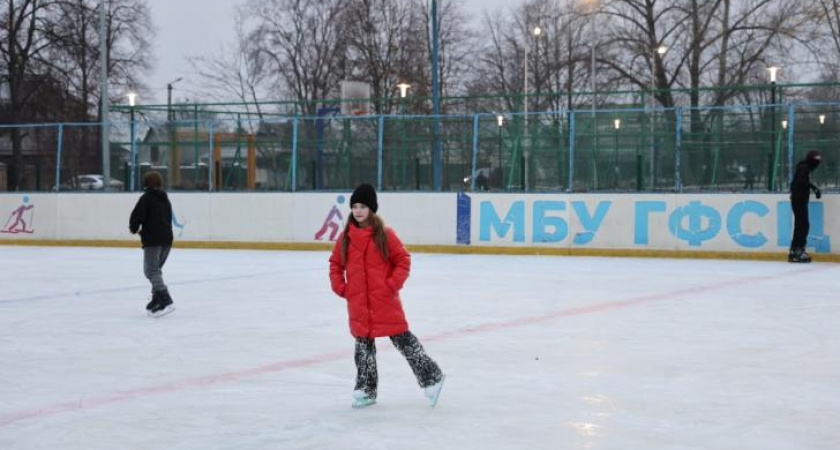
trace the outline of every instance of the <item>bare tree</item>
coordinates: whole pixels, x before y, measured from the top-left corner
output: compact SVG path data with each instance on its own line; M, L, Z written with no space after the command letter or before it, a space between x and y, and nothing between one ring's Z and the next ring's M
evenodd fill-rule
M70 93L80 98L87 106L80 119L94 114L98 119L101 111L97 106L100 102L99 94L100 80L98 74L100 69L99 34L98 24L100 13L99 2L90 0L64 0L56 5L56 25L49 31L55 44L50 50L51 67L64 79ZM150 38L154 31L149 10L145 0L108 0L106 6L106 60L109 89L111 102L123 101L126 88L143 89L142 79L153 66Z
M593 12L578 1L553 2L546 0L535 0L523 4L507 13L500 11L486 13L483 20L484 34L489 36L478 53L478 60L474 66L470 92L498 92L505 93L525 91L524 55L528 54L529 102L533 110L549 110L571 109L592 101L592 96L574 95L578 92L589 91L592 81L598 74L590 65L591 50L598 37L591 35ZM518 95L514 96L506 95L504 105L497 105L497 109L517 110L522 108L522 98ZM540 36L535 38L533 31L538 26L541 30ZM605 79L600 82L606 85L611 80Z
M56 3L53 14L55 23L48 31L49 40L54 44L48 50L48 63L50 70L65 87L69 95L77 99L72 110L66 112L66 120L76 121L101 120L100 40L99 22L102 10L98 1L88 0L64 0ZM108 0L105 4L105 39L107 76L109 85L109 103L120 103L125 101L125 94L128 89L143 91L142 77L151 69L152 61L150 38L154 32L146 0ZM63 159L65 178L71 177L81 172L92 171L98 166L101 135L95 127L78 127L68 130L68 137L77 142L71 147L79 150L67 153Z
M422 31L415 25L417 21L410 4L407 0L350 0L343 19L345 24L344 34L347 40L349 61L353 68L352 76L370 82L372 86L372 97L376 99L374 106L376 113L390 113L397 92L396 84L416 79L417 74L411 65L416 61L423 58L423 51L414 37Z
M195 56L190 58L191 65L203 82L201 95L220 100L229 100L232 96L241 102L247 115L256 115L261 121L264 117L263 106L260 102L270 96L271 89L277 86L278 80L270 78L272 74L269 70L266 52L260 50L256 43L250 40L246 29L247 23L245 11L237 8L235 20L236 41L221 49L219 54L211 56Z
M441 96L445 97L458 94L465 91L468 83L468 75L473 69L470 56L474 53L477 47L476 40L476 32L466 25L467 18L462 6L459 2L451 0L443 0L438 4L439 24L439 70L438 77L441 83ZM415 0L414 10L422 12L421 19L426 28L421 36L425 45L427 57L425 59L427 66L423 67L422 73L429 74L424 77L428 84L428 92L431 92L431 62L432 52L431 29L431 10L426 6L428 2L420 0ZM447 111L445 104L442 113Z
M259 54L265 57L270 69L277 73L285 87L302 106L306 115L315 115L317 111L316 100L325 98L335 93L340 80L346 76L346 41L341 33L342 29L341 17L346 7L346 0L250 0L246 9L255 21L255 27L250 36Z
M33 0L7 0L7 8L0 13L0 56L4 70L0 75L0 80L8 85L8 124L20 124L34 113L31 107L31 101L41 87L49 81L49 77L44 75L46 64L46 52L53 43L48 38L48 31L54 24L49 20L51 11L54 6L53 2ZM12 160L8 170L8 190L16 190L23 188L24 159L22 142L25 136L19 128L14 127L9 130L12 147Z

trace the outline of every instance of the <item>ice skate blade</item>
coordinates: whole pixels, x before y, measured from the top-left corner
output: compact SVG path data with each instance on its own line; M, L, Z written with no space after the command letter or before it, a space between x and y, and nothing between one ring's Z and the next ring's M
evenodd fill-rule
M159 318L169 314L175 311L175 309L174 305L169 305L163 309L155 312L149 311L147 311L147 315L150 317L155 318Z

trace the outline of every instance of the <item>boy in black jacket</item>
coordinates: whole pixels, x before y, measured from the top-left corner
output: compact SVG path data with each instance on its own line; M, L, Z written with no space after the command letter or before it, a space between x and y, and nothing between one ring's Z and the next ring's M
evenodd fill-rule
M153 171L147 173L144 177L143 184L145 191L138 201L130 217L129 228L132 234L140 233L144 255L144 273L152 285L152 298L146 307L148 314L154 317L159 317L174 311L173 301L162 278L162 268L166 261L173 243L172 220L172 207L166 193L162 188L163 184L162 176L157 172Z
M810 227L808 206L811 189L813 190L817 199L821 199L821 190L810 181L810 173L819 166L822 157L818 151L810 151L805 158L796 165L793 179L790 185L790 193L791 205L794 216L794 230L788 258L789 262L798 262L807 263L811 262L811 257L805 250Z

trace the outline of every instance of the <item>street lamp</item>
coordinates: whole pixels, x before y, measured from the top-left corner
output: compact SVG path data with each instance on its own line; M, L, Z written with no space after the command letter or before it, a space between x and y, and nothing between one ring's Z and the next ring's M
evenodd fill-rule
M660 45L656 48L653 60L651 78L651 85L649 118L651 139L649 168L650 176L650 189L653 190L655 186L656 160L656 152L657 144L655 134L655 119L656 115L654 111L656 101L655 94L657 90L656 83L656 78L657 70L660 66L664 57L668 50L668 46Z
M776 114L775 110L776 98L776 87L777 73L780 67L772 66L767 68L769 74L771 86L771 103L770 107L771 115L771 137L770 148L771 148L769 156L771 167L771 174L776 163L773 156L774 154L774 148L776 140ZM774 182L773 177L768 177L768 190L772 191Z
M597 166L598 140L597 136L598 132L596 116L597 100L597 84L596 61L596 50L598 43L596 29L597 19L597 15L600 10L601 0L583 0L592 7L590 25L591 23L590 50L590 70L591 96L592 100L591 109L592 146L590 147L594 156L592 159L593 163L593 174L594 186L597 191ZM572 136L570 134L570 149ZM568 102L571 110L571 101ZM571 184L571 174L570 176L570 186ZM571 99L571 93L569 95Z
M596 74L596 49L598 42L596 38L596 20L600 7L600 0L585 0L589 3L593 5L593 9L591 21L591 25L590 48L591 52L590 71L592 98L592 103L591 112L593 123L593 125L595 120L597 83Z
M174 118L174 114L172 110L172 95L173 85L184 79L181 77L178 78L168 83L167 84L167 121L169 128L169 140L170 158L169 177L170 188L179 183L179 179L180 159L175 141L175 132L172 122Z
M499 166L498 170L499 176L499 184L500 190L504 185L504 173L502 155L502 129L504 125L504 119L505 121L504 115L500 114L496 116L498 135L498 156Z
M406 184L407 167L406 156L406 118L401 119L402 128L401 150L402 156L402 185L405 190ZM402 115L406 114L406 100L407 90L412 86L407 83L401 83L397 85L400 91L400 95L402 110Z
M617 189L618 185L619 168L618 165L618 155L617 151L618 145L618 134L621 127L621 119L614 119L614 127L615 131L614 136L614 160L613 183L613 189Z
M657 71L661 63L662 59L667 52L668 51L668 47L664 45L659 45L655 50L655 54L653 60L651 78L651 108L655 107L655 94L657 90L656 83L656 79Z
M411 85L406 83L401 83L396 86L400 89L400 98L405 99L407 94L407 90L411 87Z
M100 0L99 5L99 38L100 90L100 111L101 119L100 128L101 150L103 185L103 190L110 190L111 167L110 160L110 139L109 135L110 127L109 121L108 68L106 55L108 54L108 44L106 36L106 25L108 12L107 8L109 3L104 0ZM9 8L13 8L11 2Z
M527 190L529 182L529 171L527 169L530 159L530 153L528 141L528 99L529 91L528 82L529 62L528 55L533 41L529 39L525 47L524 74L524 100L523 98L524 121L523 146L524 168L523 190ZM542 30L539 26L535 26L532 31L534 38L539 38L542 34ZM539 70L538 63L535 72L535 82Z
M168 83L167 84L167 120L170 121L174 118L174 115L171 108L172 102L172 97L173 85L178 82L183 80L182 76Z
M821 126L824 125L826 116L823 114L822 114L818 116L819 122Z
M132 161L131 170L130 191L135 191L135 182L137 178L137 166L138 158L136 146L136 133L135 110L136 101L137 97L137 93L131 90L127 94L127 96L130 108L130 133L131 157Z

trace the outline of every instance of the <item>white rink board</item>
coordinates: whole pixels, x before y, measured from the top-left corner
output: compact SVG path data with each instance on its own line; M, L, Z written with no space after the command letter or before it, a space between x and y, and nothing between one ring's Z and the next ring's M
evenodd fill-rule
M407 244L422 245L554 248L561 249L716 251L733 252L777 252L787 250L793 226L787 194L742 195L730 194L465 194L460 201L457 193L379 193L379 213ZM334 241L349 216L349 192L308 193L171 193L174 214L176 240L198 242L285 243L313 243ZM0 193L0 240L41 240L74 241L137 240L128 231L128 217L140 193L86 193L38 194ZM810 252L840 254L831 237L840 235L840 196L828 195L818 202L812 198Z
M792 216L787 195L682 194L678 195L635 194L605 194L509 195L471 194L470 223L470 244L478 246L511 246L568 248L751 252L778 252L788 248L792 231ZM838 196L825 196L822 200L810 202L811 232L808 245L817 253L838 253L830 238L840 232L838 220Z

